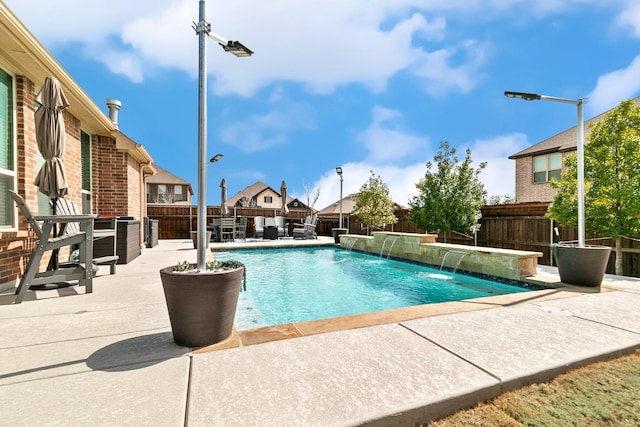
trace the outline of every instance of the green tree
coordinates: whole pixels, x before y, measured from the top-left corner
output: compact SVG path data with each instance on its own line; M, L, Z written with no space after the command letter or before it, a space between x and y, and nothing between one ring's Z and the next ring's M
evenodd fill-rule
M377 176L371 170L371 176L367 182L362 185L359 192L355 197L355 206L353 212L360 220L365 225L369 228L374 227L384 228L387 224L395 224L398 220L394 214L393 203L389 195L389 189L379 176Z
M615 240L615 274L623 275L621 242L623 236L637 236L640 230L640 107L627 100L622 102L593 127L584 151L585 221L585 231L593 236L608 237ZM561 224L577 226L577 158L575 153L564 158L564 169L560 181L552 180L551 186L559 190L547 212L547 216Z
M486 196L484 186L477 177L487 164L483 161L476 170L472 166L471 151L467 148L465 159L461 163L455 155L457 150L449 146L448 142L441 142L439 151L434 157L434 163L428 161L426 176L416 184L419 194L413 197L409 203L411 209L409 217L417 226L427 231L444 232L455 230L472 230L476 225L481 215L480 209Z
M511 204L515 203L515 199L510 195L509 194L506 194L502 195L493 195L488 198L484 198L483 203L485 205L500 205Z

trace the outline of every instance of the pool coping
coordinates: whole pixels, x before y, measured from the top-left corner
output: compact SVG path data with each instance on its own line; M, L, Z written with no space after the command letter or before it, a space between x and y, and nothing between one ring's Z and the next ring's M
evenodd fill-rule
M558 282L556 277L539 275L527 278L525 282L549 287L546 289L440 303L427 304L317 320L287 323L278 325L241 330L234 329L231 336L224 341L208 346L193 349L193 353L203 353L309 336L321 334L401 322L421 318L465 312L484 310L494 308L572 297L584 294L606 292L616 288L603 283L602 287L588 288L569 285Z

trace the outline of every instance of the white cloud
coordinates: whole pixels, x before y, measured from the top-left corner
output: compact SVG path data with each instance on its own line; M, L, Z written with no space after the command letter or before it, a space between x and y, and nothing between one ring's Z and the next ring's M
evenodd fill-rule
M477 140L472 143L471 147L471 157L474 162L473 165L476 169L481 162L487 162L487 166L484 168L479 177L480 181L484 184L488 196L499 195L509 195L515 198L515 161L508 158L509 156L518 152L526 148L531 145L526 135L519 133L514 134L497 136L489 139Z
M531 145L524 134L514 134L497 136L489 139L477 140L471 144L473 167L477 168L481 162L487 162L487 166L481 173L479 179L485 185L488 195L509 195L515 198L515 162L507 157ZM417 194L416 184L425 176L427 161L434 159L432 154L429 159L422 162L406 166L389 165L378 165L366 161L343 164L343 196L358 192L360 188L369 178L372 170L375 175L379 175L389 188L391 197L394 202L407 206L410 199ZM325 172L312 186L314 190L320 187L320 195L315 208L321 209L339 200L340 188L339 178L334 169ZM304 194L298 192L295 197L299 197L304 201ZM459 153L463 153L464 147L456 147Z
M410 0L382 1L358 0L273 0L266 2L246 0L210 3L206 16L214 31L232 40L238 39L257 53L253 57L240 59L224 53L213 41L208 44L208 72L213 76L211 88L216 93L249 96L262 87L284 81L295 82L315 93L331 93L341 86L359 84L375 92L385 91L390 78L405 70L419 80L426 92L440 96L452 91L466 93L473 89L481 78L490 44L479 40L458 41L462 33L448 30L444 15L476 20L480 12L484 19L500 19L524 12L537 18L587 4L604 7L622 7L616 2L604 3L594 0L542 0L534 2L523 0L505 0L455 2L440 0ZM90 58L102 62L114 73L123 75L135 82L140 82L158 67L183 70L193 76L197 75L197 38L191 26L198 18L198 3L194 0L91 0L89 8L82 0L5 0L14 12L50 47L72 42L78 42ZM631 5L619 19L638 30L640 7Z
M466 94L476 87L483 77L481 70L487 61L488 53L490 49L489 45L468 40L456 47L449 47L430 53L425 53L412 69L415 75L421 78L424 87L427 93L436 96L442 96L451 91L457 91ZM454 57L462 54L466 58L458 64L454 64Z
M217 4L207 12L207 20L212 23L213 31L233 40L238 39L257 53L251 58L237 58L224 53L212 40L207 50L209 75L213 75L211 89L218 94L252 95L257 89L283 81L295 82L315 93L330 93L343 85L360 84L375 92L385 91L389 78L416 64L420 67L415 75L428 81L455 78L443 84L444 88L470 88L469 73L478 69L472 57L470 67L462 63L449 67L449 58L443 60L437 52L434 57L416 43L444 40L446 35L446 22L442 16L428 12L429 7L423 0L406 0L391 2L320 0L311 1L273 0L268 2L238 1ZM46 44L52 47L71 42L78 42L88 57L103 63L114 73L123 75L135 82L140 82L157 67L180 69L194 76L197 72L197 38L190 25L199 18L196 0L140 0L133 2L122 0L105 1L93 0L89 8L79 0L8 0L9 5ZM439 76L424 73L424 66L438 61ZM433 46L434 53L442 48Z
M422 136L414 134L402 127L402 114L397 111L385 108L381 106L374 106L372 113L373 119L371 125L357 136L357 140L367 148L368 153L365 161L375 164L382 164L391 162L402 159L417 152L423 151L428 145L429 139Z
M616 24L620 26L625 29L629 29L634 37L640 37L640 4L630 4L627 8L620 12L620 14L618 15Z
M392 200L407 207L411 197L417 194L415 185L424 175L426 171L426 162L404 167L390 166L378 166L364 162L343 164L343 197L358 192L363 184L367 182L371 175L371 171L380 176L383 182L388 186ZM320 188L320 194L315 208L320 210L339 200L340 190L340 183L339 176L335 173L335 169L331 169L323 174L311 187L315 190ZM297 192L291 196L297 197L304 201L304 193Z
M277 89L272 92L267 107L268 111L263 114L255 114L250 116L230 117L228 112L224 113L223 121L220 127L220 140L224 143L235 147L245 152L253 153L263 151L276 146L288 144L291 132L312 129L316 127L313 109L307 104L290 100L282 90Z
M634 58L627 68L613 71L599 77L596 87L589 95L589 101L586 105L589 111L589 115L596 115L616 106L622 100L634 97L640 90L640 55Z

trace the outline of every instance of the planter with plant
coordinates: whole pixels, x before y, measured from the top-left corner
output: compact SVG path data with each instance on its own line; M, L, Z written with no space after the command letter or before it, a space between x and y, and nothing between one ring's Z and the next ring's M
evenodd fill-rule
M176 344L188 347L201 347L217 343L226 339L231 335L240 291L246 289L246 273L244 265L237 261L207 261L205 271L199 271L195 265L185 261L174 266L163 268L160 272L172 330Z
M628 99L606 114L603 119L592 126L592 130L584 151L585 217L585 231L592 236L601 236L614 240L615 266L615 274L623 275L622 240L623 236L636 236L640 231L640 167L640 107ZM607 246L584 246L560 244L554 248L559 271L562 282L584 286L600 286L608 263L611 248ZM560 181L552 180L551 186L559 191L547 213L548 217L564 225L577 226L577 158L574 153L564 158L565 169Z
M198 239L197 235L197 231L191 231L190 234L194 249L198 249L198 243L197 239ZM206 235L206 242L210 242L211 240L212 232L207 230Z

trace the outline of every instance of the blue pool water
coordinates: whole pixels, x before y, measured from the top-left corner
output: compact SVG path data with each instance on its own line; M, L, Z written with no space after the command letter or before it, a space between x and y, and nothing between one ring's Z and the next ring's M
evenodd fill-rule
M241 293L236 318L236 328L241 330L287 323L321 319L424 304L443 302L528 291L528 289L398 261L385 259L362 253L331 247L317 248L310 248L242 250L228 252L213 252L217 260L233 259L243 262L247 269L247 291Z

